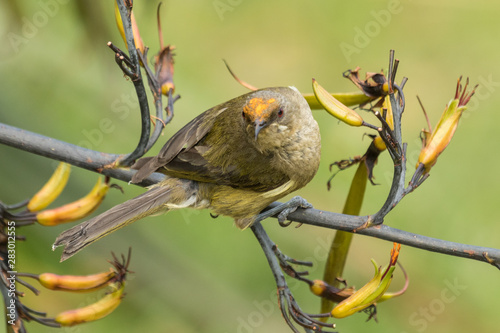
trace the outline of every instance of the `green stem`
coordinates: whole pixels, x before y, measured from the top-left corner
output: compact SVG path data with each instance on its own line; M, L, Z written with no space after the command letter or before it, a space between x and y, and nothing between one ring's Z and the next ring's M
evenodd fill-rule
M336 278L342 276L353 235L354 234L340 230L339 229L336 233L331 245L329 253L325 266L325 270L323 280L327 283L335 287L340 288L341 284ZM367 180L367 169L364 161L361 161L355 174L343 209L343 214L354 215L359 215L361 208L365 192ZM333 308L334 304L332 301L322 298L321 301L321 309L320 313L330 312Z

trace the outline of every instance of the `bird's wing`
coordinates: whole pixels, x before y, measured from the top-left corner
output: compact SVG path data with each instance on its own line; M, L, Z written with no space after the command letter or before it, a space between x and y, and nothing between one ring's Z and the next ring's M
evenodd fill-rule
M224 104L208 110L199 115L187 124L170 138L160 151L158 155L154 157L148 157L138 160L131 168L136 169L139 171L132 177L132 183L136 183L141 181L176 158L181 152L189 151L201 140L202 140L212 127L216 117L227 109Z
M240 118L228 115L223 117L226 123L213 126L224 112L234 112L240 114L236 105L242 105L248 94L226 102L206 111L195 118L171 137L161 150L157 156L144 158L137 161L133 168L139 170L132 178L133 183L139 182L157 171L173 177L203 182L261 191L268 191L274 189L287 182L290 178L285 174L270 170L268 158L256 149L248 146L242 139L239 127Z

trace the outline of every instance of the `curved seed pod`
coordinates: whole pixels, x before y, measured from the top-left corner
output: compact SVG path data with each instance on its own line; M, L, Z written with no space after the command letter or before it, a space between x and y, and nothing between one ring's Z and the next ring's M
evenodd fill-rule
M116 276L116 272L110 268L109 272L105 272L84 276L60 275L49 273L43 273L39 275L38 280L44 287L51 290L55 290L77 292L89 292L97 290L108 285Z
M41 210L45 208L53 202L57 198L64 188L66 184L70 174L71 168L69 164L62 162L60 162L58 166L54 172L51 177L47 182L30 200L27 206L28 210L33 212Z
M104 198L110 187L108 183L103 183L100 177L93 189L84 197L78 200L60 207L49 210L42 211L36 215L37 222L45 226L54 226L63 223L74 221L83 218L93 212L97 208Z
M353 110L349 108L340 102L321 86L317 82L314 78L313 80L313 90L316 97L320 104L333 116L349 125L354 126L359 126L363 125L363 119Z
M117 283L112 287L116 290L108 294L98 301L85 307L80 308L63 312L59 314L55 317L55 321L63 326L71 326L86 322L98 320L108 315L120 304L123 297L124 283Z

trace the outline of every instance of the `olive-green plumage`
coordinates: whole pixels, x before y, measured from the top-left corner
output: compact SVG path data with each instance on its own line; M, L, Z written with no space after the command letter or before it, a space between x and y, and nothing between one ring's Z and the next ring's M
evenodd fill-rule
M53 246L66 246L61 260L67 259L85 246L115 230L146 216L165 210L188 207L199 209L207 208L215 213L232 217L239 228L244 229L251 225L258 214L272 202L306 185L313 177L318 169L320 158L320 136L318 126L305 99L293 86L261 89L238 97L205 111L172 136L157 156L140 159L132 168L138 169L131 182L139 182L154 172L166 173L167 178L143 194L111 209L98 216L62 233L56 240Z

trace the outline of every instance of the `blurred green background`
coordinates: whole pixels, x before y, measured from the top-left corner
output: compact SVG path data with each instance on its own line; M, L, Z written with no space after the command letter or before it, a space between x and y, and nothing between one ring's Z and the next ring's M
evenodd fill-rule
M453 96L457 78L462 74L480 86L453 140L422 187L404 199L386 219L387 225L438 238L498 248L500 227L498 221L499 155L494 152L499 136L500 45L498 39L500 3L483 0L405 1L190 1L166 1L161 12L165 40L176 46L175 83L181 99L176 105L174 119L150 155L158 151L170 135L203 110L247 91L229 76L221 59L226 59L240 77L257 86L295 85L303 92L311 92L312 76L329 90L341 92L356 90L340 73L360 65L365 72L387 69L389 49L395 49L400 62L398 81L404 76L410 78L405 88L407 107L404 116L404 137L408 145L408 169L411 174L420 148L419 132L426 124L415 96L419 94L434 125L446 104ZM29 240L17 245L17 270L35 273L88 274L108 269L109 252L124 253L133 245L132 270L123 303L109 318L61 331L74 332L142 331L155 332L289 332L275 304L275 285L265 259L251 232L240 232L229 218L211 219L207 211L184 211L148 218L106 237L70 260L59 265L60 251L49 251L54 238L69 226L46 228L37 225L17 230ZM139 115L133 88L119 70L106 43L109 39L122 48L123 43L115 27L112 1L4 1L0 2L0 121L45 135L105 152L128 153L135 147L139 132ZM400 257L410 276L410 288L404 296L378 306L379 323L367 322L365 313L336 321L339 332L498 332L499 271L487 264L436 254L403 246ZM336 175L331 192L326 190L329 163L364 153L369 141L362 138L367 129L350 128L321 111L314 111L322 132L322 163L315 179L299 193L319 209L341 212L354 169ZM0 200L11 204L34 194L53 172L56 162L0 145L1 166ZM272 239L291 257L313 260L312 278L321 277L328 244L335 232L303 225L300 229L278 227L275 219L264 223ZM392 243L356 235L344 275L350 285L361 286L373 275L370 257L385 265ZM25 304L50 314L94 302L96 294L65 295L44 290L40 296L26 295ZM389 155L383 154L375 171L377 186L369 186L362 213L374 213L381 206L388 191L392 173ZM156 29L156 1L135 1L135 11L143 39L154 55L159 46ZM74 168L69 184L55 205L73 201L87 193L96 181L96 174ZM319 300L310 294L305 285L289 282L304 311L313 313L319 310ZM96 214L144 191L119 181L126 194L112 190ZM30 332L55 332L32 322L27 326ZM112 119L112 131L100 130L100 120ZM404 281L397 271L392 289L396 290Z

